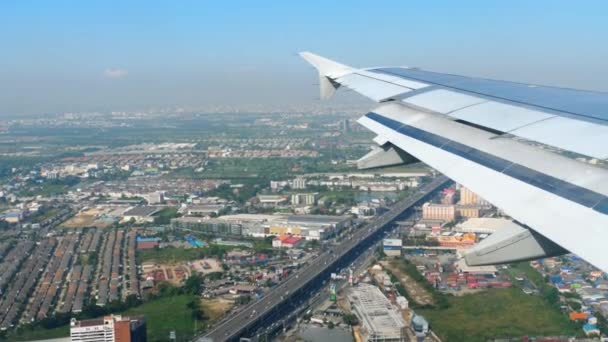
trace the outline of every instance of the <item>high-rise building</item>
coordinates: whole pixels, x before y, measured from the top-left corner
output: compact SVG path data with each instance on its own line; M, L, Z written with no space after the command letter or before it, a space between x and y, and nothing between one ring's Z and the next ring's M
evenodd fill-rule
M297 205L295 206L304 205L316 205L317 203L318 197L318 193L295 193L297 194L292 194L291 199L292 205Z
M95 319L83 320L79 321L72 318L70 329L70 337L72 342L147 342L146 325L145 318L141 317L130 317L118 315L111 315Z
M457 207L456 205L456 210L457 216L465 218L476 218L480 217L480 209L478 206L474 205L458 205Z
M460 202L458 202L462 205L470 205L477 204L479 201L479 196L467 188L465 187L461 187L460 190Z
M425 203L422 207L423 212L422 213L423 219L430 220L436 220L451 221L455 219L456 215L456 210L454 205L442 204L429 203Z
M306 189L306 180L305 178L297 177L299 178L295 178L292 183L292 188L295 189Z
M148 204L162 204L164 201L164 193L159 191L158 191L150 193L146 196L147 198Z

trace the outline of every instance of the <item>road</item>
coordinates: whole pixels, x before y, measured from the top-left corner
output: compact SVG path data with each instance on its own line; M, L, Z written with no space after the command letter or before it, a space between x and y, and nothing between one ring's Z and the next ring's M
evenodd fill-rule
M283 282L267 293L265 297L260 300L249 305L230 318L225 320L203 336L194 340L200 342L235 340L242 336L242 332L283 302L289 300L289 296L304 287L321 273L331 267L342 257L386 225L394 220L406 210L417 204L428 195L447 183L448 179L442 176L421 187L416 194L396 203L390 210L357 231L327 252L321 254L314 260L293 274Z

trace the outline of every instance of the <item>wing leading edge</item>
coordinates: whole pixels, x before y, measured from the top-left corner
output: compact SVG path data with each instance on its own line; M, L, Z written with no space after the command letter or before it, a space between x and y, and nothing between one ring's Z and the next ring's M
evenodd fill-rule
M483 81L474 94L470 83L464 91L460 89L450 74L442 80L440 74L435 74L433 79L420 77L401 79L393 75L348 67L336 73L325 73L319 68L320 76L339 86L346 86L380 102L388 102L359 119L360 123L379 136L374 140L391 146L390 151L396 149L424 162L475 192L502 209L519 222L534 229L533 234L525 235L524 231L514 231L495 246L480 245L467 260L472 263L500 262L552 255L567 250L577 254L601 269L608 270L608 262L603 251L608 232L608 171L514 139L505 138L505 132L513 133L526 126L541 125L545 138L531 139L546 144L552 139L574 140L579 139L586 140L569 149L566 143L548 145L560 148L594 157L606 157L608 138L605 123L593 110L587 117L584 111L561 113L562 108L554 103L549 110L546 103L520 103L525 95L524 88L515 100L493 98L498 88L479 96ZM572 120L577 123L594 127L589 137L575 130L571 139L564 137L555 122L551 123L555 118ZM499 250L509 255L486 255L487 250ZM520 241L516 248L507 248L507 240L514 243ZM580 104L576 108L588 108ZM467 121L461 118L468 114Z

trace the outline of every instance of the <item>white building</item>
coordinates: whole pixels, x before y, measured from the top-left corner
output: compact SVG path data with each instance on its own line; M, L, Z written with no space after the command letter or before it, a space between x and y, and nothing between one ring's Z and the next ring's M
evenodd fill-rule
M305 178L297 177L299 178L295 178L292 183L292 188L295 189L306 189L306 180Z
M292 205L299 206L309 206L316 205L317 203L319 194L317 193L296 193L291 195L291 201Z
M508 229L514 227L518 227L520 226L511 220L500 218L470 218L465 221L457 225L454 230L458 232L468 233L491 234L501 229Z
M356 287L353 287L348 296L354 312L361 323L361 331L364 341L407 341L407 336L405 331L406 324L401 313L384 295L378 287L366 284L360 284Z
M103 317L105 318L78 321L72 318L70 329L71 342L114 342L114 320L110 317Z

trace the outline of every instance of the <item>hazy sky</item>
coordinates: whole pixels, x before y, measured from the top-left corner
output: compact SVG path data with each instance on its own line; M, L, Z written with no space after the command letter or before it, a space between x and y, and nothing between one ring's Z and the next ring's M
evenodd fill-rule
M433 70L511 80L608 91L608 1L463 1L285 1L151 1L66 1L0 0L0 115L73 111L135 109L159 106L225 104L307 104L317 100L316 76L311 68L296 56L297 51L309 50L354 66L407 65Z

